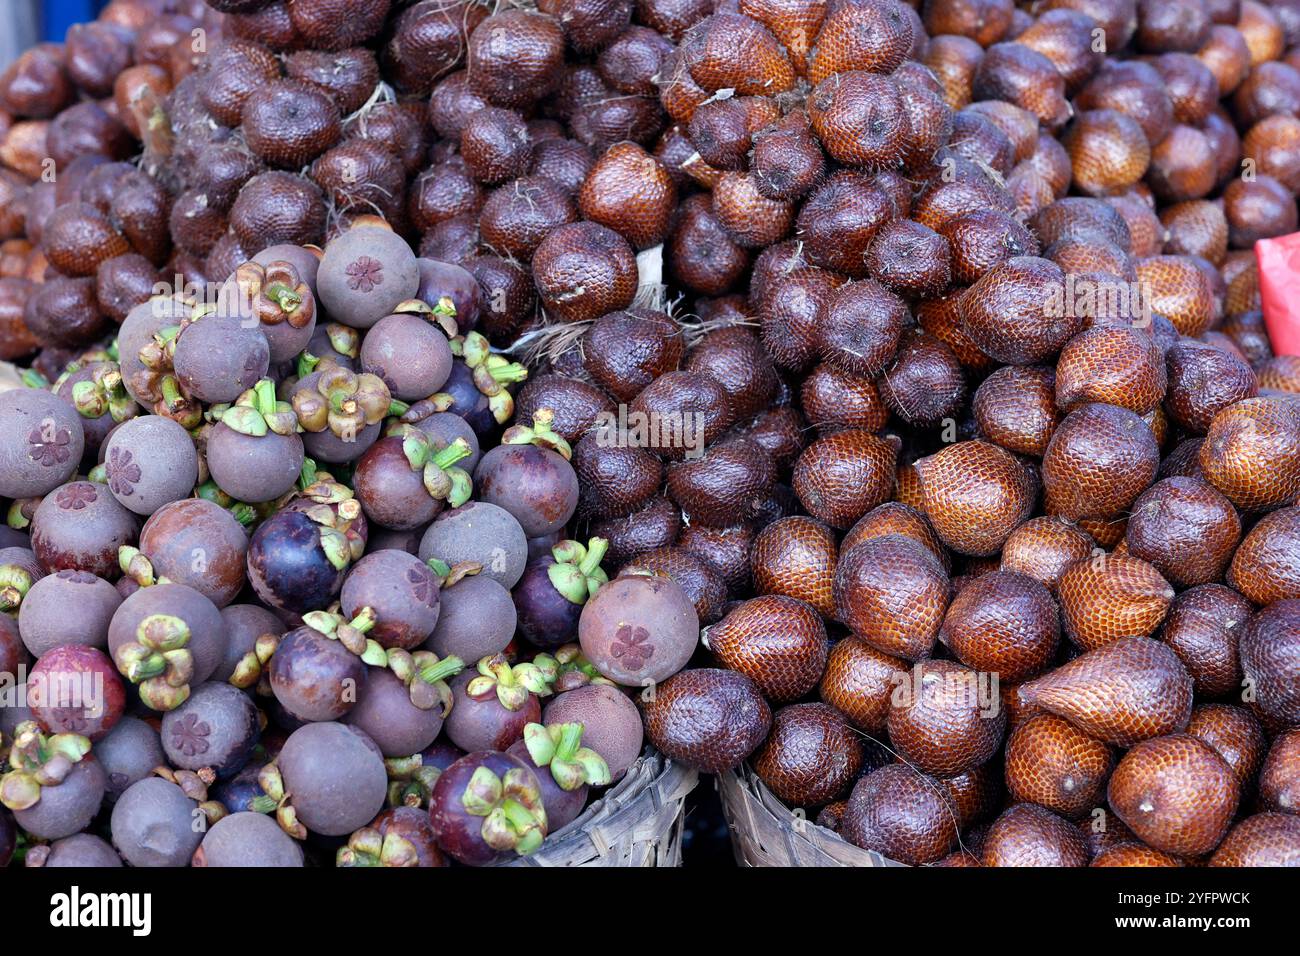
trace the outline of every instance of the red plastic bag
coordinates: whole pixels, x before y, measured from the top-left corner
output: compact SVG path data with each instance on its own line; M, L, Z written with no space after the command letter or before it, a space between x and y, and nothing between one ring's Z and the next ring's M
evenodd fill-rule
M1275 355L1300 355L1300 232L1280 237L1261 240L1255 246L1258 268L1261 304L1264 319Z

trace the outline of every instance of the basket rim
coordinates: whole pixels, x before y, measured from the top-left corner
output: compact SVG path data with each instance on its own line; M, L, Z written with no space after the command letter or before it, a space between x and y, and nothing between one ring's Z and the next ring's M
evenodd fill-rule
M578 817L548 837L539 850L527 859L535 863L553 854L557 856L580 841L590 841L589 834L594 827L614 831L629 829L671 803L677 803L676 811L655 836L656 842L670 837L683 816L686 796L699 784L699 773L686 765L668 758L652 746L648 745L617 782L598 797ZM498 865L523 865L525 861L516 859Z
M877 851L860 848L843 839L840 835L786 806L746 763L740 767L717 775L716 782L735 853L740 864L750 866L775 865L755 862L743 850L746 839L768 846L772 840L763 838L753 825L756 819L759 826L768 825L775 832L779 832L788 851L798 845L806 850L806 858L817 858L822 862L811 864L789 859L788 866L812 865L850 867L907 867L904 863L885 857ZM742 803L745 812L738 812Z

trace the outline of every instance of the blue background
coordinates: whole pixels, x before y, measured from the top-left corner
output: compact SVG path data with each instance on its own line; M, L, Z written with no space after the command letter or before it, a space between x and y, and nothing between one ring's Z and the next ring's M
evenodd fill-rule
M75 23L89 21L95 19L98 13L106 4L106 0L46 0L41 4L42 12L41 37L46 41L62 41L69 26Z

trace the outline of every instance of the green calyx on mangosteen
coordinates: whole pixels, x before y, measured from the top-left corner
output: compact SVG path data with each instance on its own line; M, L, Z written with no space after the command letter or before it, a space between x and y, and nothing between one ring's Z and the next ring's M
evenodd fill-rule
M449 298L444 296L432 305L419 298L411 298L400 303L393 309L391 314L406 314L417 315L438 326L446 335L449 341L453 340L458 336L459 328L456 318L456 310L454 302Z
M245 529L249 529L256 523L260 516L256 508L250 503L239 501L219 488L215 481L210 479L194 488L194 497L212 502L228 511Z
M258 773L258 783L265 795L265 799L258 798L254 801L257 805L259 812L273 812L276 820L284 832L295 839L302 840L307 838L307 829L298 819L296 811L291 802L291 795L286 791L283 777L275 761L264 766ZM267 806L271 806L273 810L262 810Z
M219 421L234 431L246 436L261 437L270 432L280 435L289 435L301 430L292 404L277 400L274 381L263 378L253 387L240 395L233 404L215 406L209 410L208 417L214 421Z
M333 526L335 521L335 511L327 507L309 509L305 514L320 527L320 543L323 551L332 566L337 570L342 571L348 567L354 556L354 548L351 540L342 532ZM330 519L326 520L322 510L330 512Z
M244 689L260 684L266 672L266 667L273 656L279 641L279 636L268 633L257 636L253 648L242 656L236 664L235 668L228 681L233 686Z
M337 355L355 361L359 355L361 337L357 330L339 323L331 322L317 328L323 333L330 347ZM318 356L308 348L299 354L296 364L296 372L299 379L305 378L319 368L327 368L340 367L335 356L325 355Z
M572 459L572 450L567 440L553 430L554 414L553 409L541 408L534 413L534 424L530 426L516 424L507 429L500 440L503 445L514 445L531 444L554 451L562 456L566 461Z
M166 614L153 614L144 618L137 627L135 640L119 646L114 656L118 669L127 680L138 685L141 700L154 710L168 711L180 706L189 697L194 669L193 655L188 646L191 634L189 627L182 618Z
M592 749L580 745L584 726L580 723L561 723L548 726L532 722L524 728L524 743L533 762L537 767L547 767L558 786L568 792L582 786L605 786L611 781L610 769L604 759Z
M556 562L547 568L548 577L557 591L573 604L584 604L588 598L594 595L601 585L608 581L608 575L599 567L608 549L608 541L600 537L592 537L586 546L575 540L563 540L551 549Z
M349 838L346 845L337 850L335 863L339 867L380 867L405 868L419 866L419 860L416 848L410 841L393 831L383 834L371 827L364 827L354 832Z
M27 569L13 563L0 565L0 613L15 613L34 582L31 572Z
M576 540L562 540L553 547L550 555L543 555L529 562L512 593L517 612L520 633L531 643L540 647L553 648L571 641L576 635L582 607L609 578L599 565L608 547L607 539L596 537L586 546Z
M373 666L387 666L388 661L386 652L379 643L364 636L377 622L373 609L363 606L350 621L341 614L329 611L313 611L302 615L303 623L331 639L339 641L347 650Z
M361 505L351 488L334 478L330 473L320 470L316 462L305 457L299 479L300 490L288 506L306 514L320 526L340 535L345 539L352 561L359 560L365 552L366 532Z
M10 504L6 512L6 525L13 530L26 530L30 527L32 518L40 502L40 498L15 498Z
M159 388L159 398L151 407L153 413L170 419L188 430L197 426L203 421L203 411L201 403L184 394L175 376L170 373L161 378Z
M169 579L156 573L152 561L136 547L129 545L123 545L118 548L118 564L125 577L133 581L140 587L147 587L162 583L168 583Z
M520 663L512 666L503 653L485 656L477 664L476 669L479 675L471 680L466 687L466 695L478 700L486 700L494 694L501 705L508 710L517 711L527 703L530 693L540 696L548 696L553 692L542 667L535 662Z
M235 270L234 280L240 292L241 303L248 302L250 315L255 316L260 324L273 325L285 323L295 329L302 329L311 323L315 315L315 300L307 284L301 280L297 269L289 261L277 260L264 266L254 261L245 262Z
M467 561L449 565L445 562L437 558L430 558L425 563L439 580L440 590L454 585L467 577L478 574L484 569L481 563Z
M557 675L553 683L554 690L557 694L591 684L603 684L616 687L614 682L605 677L583 653L579 644L572 643L561 646L552 653L558 665Z
M357 373L336 364L320 372L313 387L303 387L293 393L291 404L304 431L318 433L327 429L342 440L354 439L363 428L377 424L390 414L400 414L408 409L404 403L394 402L388 387L380 377L371 373Z
M423 484L430 497L439 500L445 500L452 509L459 507L469 500L473 492L472 479L464 469L455 467L455 463L471 455L473 450L463 438L457 438L444 448L435 450L428 438L420 429L412 426L404 426L402 434L402 451L413 471L421 471Z
M462 671L465 665L459 657L451 656L441 659L431 651L420 651L410 652L400 648L389 648L386 652L387 662L383 665L407 686L412 705L423 710L430 710L438 706L443 717L450 711L453 701L453 694L446 681Z
M469 815L483 818L481 836L488 846L500 852L512 850L522 856L539 848L546 834L546 819L539 789L524 771L513 767L500 776L486 766L479 766L473 773L461 797L462 806Z
M462 359L470 370L475 387L488 399L488 406L495 420L500 424L507 422L514 415L514 399L507 387L522 382L528 378L528 369L521 363L513 362L503 355L491 352L489 340L480 333L471 331L463 336L453 335L450 342L453 355ZM451 314L455 315L455 307L451 304ZM443 301L450 302L444 297Z
M163 326L154 331L150 337L138 350L137 357L146 370L154 374L155 379L152 383L152 388L141 389L142 394L157 393L158 377L171 371L176 341L182 329L202 313L196 310L194 316L185 318L176 324Z
M387 803L391 806L426 807L434 786L442 772L442 768L424 761L423 753L408 757L396 758L385 758L384 762L389 781Z
M305 458L299 475L297 497L317 505L328 506L346 521L355 520L361 513L360 504L356 500L353 490L335 478L329 473L320 469L317 463L311 458Z
M46 736L35 721L24 721L16 727L14 738L8 752L8 762L11 770L0 778L0 803L11 810L26 810L40 802L42 788L58 786L90 751L91 743L88 738L77 734L63 733Z
M126 391L120 369L116 362L106 361L97 364L90 373L90 377L72 385L71 395L73 407L85 418L94 419L110 414L114 422L121 422L134 415L138 410L133 398ZM77 370L78 363L71 363L54 386L56 390L63 380Z

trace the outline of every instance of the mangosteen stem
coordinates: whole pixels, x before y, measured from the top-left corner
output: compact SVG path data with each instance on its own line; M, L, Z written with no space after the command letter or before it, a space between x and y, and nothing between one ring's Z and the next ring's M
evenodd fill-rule
M251 528L257 519L257 514L256 510L252 505L242 502L238 502L231 506L229 510L233 517L245 528Z
M28 368L22 371L20 377L24 385L29 388L44 390L48 390L50 386L49 380L36 370Z
M560 738L555 747L555 758L565 761L572 761L580 745L583 732L583 724L575 722L559 724Z
M175 411L182 407L188 401L181 391L177 379L172 375L166 375L161 379L160 390L163 401L170 410Z
M488 372L495 381L502 384L513 384L521 382L528 378L528 369L521 363L508 361L503 359L499 362L495 362L489 359L487 366ZM493 356L493 360L499 356Z
M265 287L263 294L287 314L292 312L300 306L303 298L294 289L283 283L273 282Z
M388 413L389 416L403 416L411 407L408 403L395 399L390 402Z
M253 389L254 407L264 418L275 413L277 402L274 383L268 378L263 378L257 382Z
M300 470L299 483L300 488L304 490L308 489L316 482L318 471L317 464L311 457L304 457L303 464Z
M373 608L366 606L358 611L357 615L347 622L347 624L362 633L366 633L374 627L377 622L377 618Z
M430 462L440 469L445 470L461 460L470 456L472 452L466 440L462 437L457 437L446 447L433 454Z
M461 506L471 497L473 489L472 481L465 470L452 466L472 453L466 440L458 437L451 444L429 455L423 468L422 479L426 490L433 498L447 501L453 508ZM424 447L427 451L430 447L426 441Z
M421 668L418 672L419 679L427 683L432 684L445 680L458 674L464 670L465 662L453 654L435 663Z
M248 809L252 812L267 814L274 812L278 806L277 801L271 797L263 795L252 798L248 805Z
M584 576L590 577L599 567L608 550L609 544L608 540L598 536L590 539L586 549L586 553L577 566Z
M300 379L312 374L321 361L320 358L309 352L304 351L298 358L296 368L297 374Z
M168 711L177 707L188 698L190 691L189 682L193 675L193 656L188 647L191 632L185 621L172 615L154 614L141 621L136 632L136 640L119 646L114 656L119 672L133 683L139 684L141 700L156 711Z
M518 832L525 832L529 829L537 826L538 821L533 811L513 799L507 799L502 802L501 808L513 828Z

